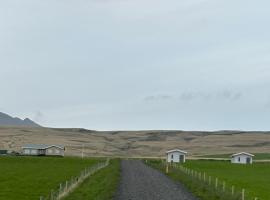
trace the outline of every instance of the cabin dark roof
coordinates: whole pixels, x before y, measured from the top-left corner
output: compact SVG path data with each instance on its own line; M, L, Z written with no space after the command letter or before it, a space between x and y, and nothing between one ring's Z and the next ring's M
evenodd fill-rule
M24 144L22 148L26 148L37 149L46 149L50 147L57 147L63 149L64 149L64 146L62 145L54 145L40 144L26 144L25 146Z

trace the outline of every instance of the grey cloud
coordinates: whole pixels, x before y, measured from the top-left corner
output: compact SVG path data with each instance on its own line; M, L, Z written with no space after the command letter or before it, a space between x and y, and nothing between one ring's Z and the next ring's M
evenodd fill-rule
M143 99L146 101L159 101L168 100L173 98L173 96L167 95L150 95L152 96L148 96Z
M175 100L179 99L181 101L188 102L196 100L204 100L202 101L209 100L217 100L215 101L224 100L235 101L241 99L243 95L243 93L238 91L224 90L220 90L222 91L208 92L202 92L204 91L196 92L182 92L179 96L175 95L154 95L148 96L143 99L146 101L158 101L171 100Z

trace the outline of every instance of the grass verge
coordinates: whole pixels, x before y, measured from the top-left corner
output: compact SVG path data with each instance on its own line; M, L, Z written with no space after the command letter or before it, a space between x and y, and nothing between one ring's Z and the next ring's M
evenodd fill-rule
M111 159L109 166L99 171L85 180L77 189L64 199L65 200L110 200L113 198L117 188L119 180L120 174L120 161L117 159L113 159L112 161Z

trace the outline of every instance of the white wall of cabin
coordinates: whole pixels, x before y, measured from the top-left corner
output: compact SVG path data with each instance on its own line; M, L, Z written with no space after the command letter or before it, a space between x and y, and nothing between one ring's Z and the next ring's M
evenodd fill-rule
M172 163L170 162L179 163L180 161L180 156L183 155L183 162L185 162L185 154L184 154L180 152L171 152L167 154L167 162ZM173 158L172 160L172 156L173 154Z
M247 164L247 158L250 158L250 164L254 163L253 162L252 156L247 156L249 155L240 154L242 155L238 155L231 158L231 163L240 164ZM240 162L239 160L240 158Z

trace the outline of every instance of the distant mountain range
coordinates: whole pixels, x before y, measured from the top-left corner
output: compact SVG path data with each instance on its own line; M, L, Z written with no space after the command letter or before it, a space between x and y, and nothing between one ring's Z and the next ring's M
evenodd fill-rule
M12 117L4 113L0 112L0 126L13 126L30 127L41 127L41 126L30 119L29 118L25 118L24 120L21 119L16 117Z

